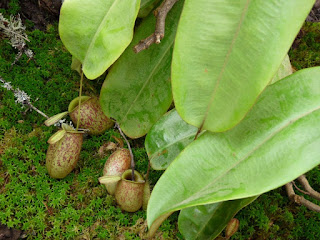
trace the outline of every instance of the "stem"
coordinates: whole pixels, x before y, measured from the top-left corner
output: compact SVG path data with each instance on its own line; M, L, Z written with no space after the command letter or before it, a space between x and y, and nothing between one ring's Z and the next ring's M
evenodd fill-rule
M307 191L307 195L309 195L313 198L317 200L320 200L320 193L314 190L310 185L306 177L304 176L306 175L301 175L297 180L299 181L303 188Z
M134 174L135 165L134 158L131 147L126 137L122 131L119 124L116 121L115 126L119 131L121 135L124 139L128 147L130 153L131 161L131 167L132 171L131 175L132 181L135 181Z
M10 91L11 91L15 94L20 94L27 96L22 100L18 102L22 104L23 105L27 105L27 106L35 111L44 117L48 119L49 117L44 113L38 109L30 102L29 98L30 98L25 92L20 90L21 89L15 89L11 86L10 82L6 82L0 75L0 83L1 81L4 85L3 87ZM5 87L6 84L9 87Z
M300 205L302 205L306 207L310 210L317 212L320 212L320 206L311 202L307 200L302 196L298 195L296 195L294 191L292 182L288 183L285 186L289 199L296 203Z
M49 117L44 113L35 107L28 101L27 100L27 105L35 111L41 115L48 119Z
M148 167L147 172L145 176L146 181L148 181L149 176L150 172L150 166L151 168L150 161L149 159L148 163Z
M78 131L80 122L81 114L80 112L81 104L82 88L83 82L83 71L81 71L80 87L79 92L79 103L78 116L76 128L76 131Z
M7 28L2 27L0 26L1 29L5 29L4 30L9 32L20 37L21 38L29 42L30 42L30 40L22 35Z
M137 53L149 47L154 43L159 44L161 40L164 37L165 33L165 23L166 17L168 13L172 8L174 5L178 0L164 0L160 6L154 11L154 15L156 16L157 20L154 33L149 36L145 39L140 41L134 48L134 52Z

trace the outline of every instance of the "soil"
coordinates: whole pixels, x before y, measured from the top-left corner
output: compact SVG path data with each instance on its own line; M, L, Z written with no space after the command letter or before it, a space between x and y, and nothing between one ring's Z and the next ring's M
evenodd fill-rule
M60 9L62 4L62 0L20 0L20 9L21 7L20 13L22 21L28 20L34 23L34 28L36 29L45 30L47 25L57 22L59 18ZM0 8L9 9L9 0L1 0L0 4Z
M315 6L311 11L309 15L306 20L306 21L311 22L320 22L320 2L320 0L318 5L319 5L318 7L316 4Z
M4 225L0 224L0 240L14 240L24 237L22 236L21 235L22 231L14 229L10 229L8 228Z
M63 0L20 0L20 5L21 9L20 13L23 21L28 20L32 21L35 25L34 26L36 29L45 30L47 25L58 21L59 17L60 10ZM306 20L310 22L320 22L320 0L317 0L314 6ZM9 9L9 0L1 0L0 4L0 8Z

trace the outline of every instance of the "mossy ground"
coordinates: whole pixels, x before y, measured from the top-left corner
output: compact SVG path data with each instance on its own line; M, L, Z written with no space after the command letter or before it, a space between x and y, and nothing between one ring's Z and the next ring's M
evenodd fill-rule
M145 235L144 221L146 216L144 210L133 213L122 212L116 205L113 197L107 195L105 187L97 183L107 156L102 158L97 154L99 148L104 142L114 141L113 136L121 137L117 131L111 130L102 136L86 137L82 150L80 160L75 170L63 180L56 180L49 177L45 165L45 156L48 145L46 141L56 131L55 127L46 127L43 123L45 119L33 110L24 114L25 109L15 103L14 94L0 87L0 222L10 227L24 230L28 239L143 239ZM17 52L4 40L0 40L0 76L17 88L25 91L30 95L35 106L50 116L66 110L70 101L78 95L79 83L79 75L70 69L71 57L59 39L56 26L48 26L46 33L36 30L28 32L30 41L27 46L35 52L35 58L29 61L26 56L22 57L17 64L11 67ZM289 202L283 187L261 196L254 202L235 216L240 220L240 229L231 239L320 239L320 215ZM319 65L320 57L319 24L306 24L297 48L290 51L293 66L297 69ZM183 239L177 228L177 214L173 214L161 227L157 239ZM143 147L143 140L131 141L138 171L146 174L148 162L146 153ZM85 81L84 93L88 95L98 94L104 77L94 81ZM320 174L317 168L307 174L310 182L315 189L320 189ZM150 171L151 184L155 184L162 172ZM28 22L29 29L33 24Z

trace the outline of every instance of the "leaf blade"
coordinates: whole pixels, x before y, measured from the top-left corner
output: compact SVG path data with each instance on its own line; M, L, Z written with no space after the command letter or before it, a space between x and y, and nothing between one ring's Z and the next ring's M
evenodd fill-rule
M238 126L227 132L214 134L209 132L205 133L187 147L173 162L162 176L155 187L150 199L148 209L148 224L152 223L154 218L163 213L188 207L228 200L248 197L261 194L280 186L294 179L319 164L320 154L317 147L320 143L320 125L318 120L320 116L320 68L316 67L297 72L282 80L269 86L262 94L257 103L242 122ZM175 191L169 191L168 186ZM157 199L161 195L161 202Z
M192 142L196 134L198 129L193 126L188 124L182 120L175 109L173 109L165 114L150 130L147 135L145 141L145 146L152 168L156 170L162 170L166 169L169 165L175 158L188 144Z
M169 13L166 19L166 36L159 45L154 44L147 49L137 54L133 52L132 47L137 44L140 40L148 36L154 31L155 19L152 15L145 19L137 29L133 41L114 65L108 74L101 89L100 98L101 107L107 116L116 119L124 133L131 138L137 138L146 134L154 123L165 113L171 104L172 100L170 73L170 67L172 55L174 39L179 17L183 5L183 1L179 1Z
M172 65L172 82L173 96L177 110L182 118L187 122L197 127L216 132L226 131L236 125L246 114L274 75L311 8L314 1L310 0L302 2L298 0L290 1L281 1L273 0L269 1L257 0L224 1L188 0L185 4L177 33ZM289 19L295 19L295 24L291 23Z
M241 199L210 204L192 207L181 210L178 221L179 230L185 238L185 239L189 240L214 239L218 236L227 225L229 221L233 218L236 213L249 204L254 201L258 197L251 197L249 198Z
M83 66L83 71L87 78L93 79L99 76L118 58L132 40L134 23L139 9L140 0L109 0L111 1L101 0L93 1L89 2L85 0L66 0L62 5L59 24L59 32L62 42L75 58L79 59Z

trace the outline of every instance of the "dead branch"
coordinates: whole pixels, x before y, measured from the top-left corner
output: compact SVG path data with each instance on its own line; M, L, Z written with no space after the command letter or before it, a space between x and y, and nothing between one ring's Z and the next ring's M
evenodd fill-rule
M302 205L306 207L310 210L317 212L320 212L320 206L311 202L307 200L302 196L298 195L296 195L294 191L292 182L288 183L285 186L289 199L296 203L300 205Z
M154 33L149 36L145 39L141 40L134 48L134 52L137 53L148 48L149 47L154 43L159 44L163 38L165 34L165 20L168 13L172 8L174 5L178 0L164 0L160 6L154 11L154 14L157 19L157 20Z
M12 87L10 82L6 82L0 75L0 82L3 83L2 87L8 90L13 92L16 99L15 102L27 107L28 109L32 109L44 117L48 119L49 117L44 113L38 109L31 103L30 98L27 93L17 88L16 89Z
M306 177L304 176L306 175L301 175L297 180L299 181L302 186L306 191L308 194L310 196L315 199L320 200L320 193L314 190L310 185Z
M132 151L130 144L127 139L123 132L122 131L119 124L116 121L115 124L115 128L117 128L119 130L120 134L124 139L128 147L129 153L130 151L131 163L131 167L132 171L131 175L132 181L135 181L134 173L135 167L134 157Z

